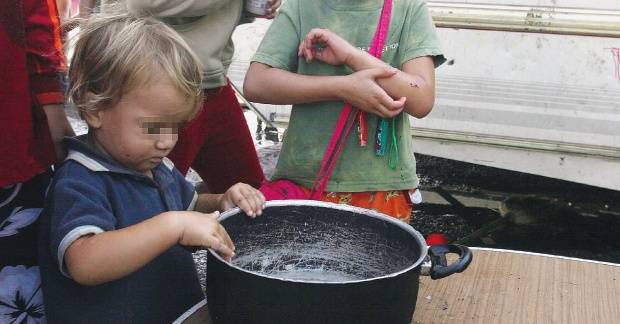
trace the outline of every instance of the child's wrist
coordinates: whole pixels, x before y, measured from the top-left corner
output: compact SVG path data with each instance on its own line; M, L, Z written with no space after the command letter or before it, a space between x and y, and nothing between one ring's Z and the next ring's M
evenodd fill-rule
M164 233L174 233L175 243L179 243L183 237L184 229L183 220L184 222L184 217L180 217L180 214L176 211L170 211L162 213L159 217L163 223Z
M344 59L344 65L345 65L354 70L356 69L354 67L355 63L356 50L357 49L353 48Z
M363 50L353 47L352 51L350 52L345 61L345 64L353 70L356 71L363 69L362 63L363 61L362 59L364 54L367 54Z
M367 52L363 50L356 48L354 53L349 56L347 67L348 66L354 71L358 71L373 68L388 66L386 63L374 57Z
M347 97L345 87L349 84L350 73L349 75L339 76L333 76L332 83L330 86L326 87L327 90L331 92L330 97L336 98L342 101L346 101Z

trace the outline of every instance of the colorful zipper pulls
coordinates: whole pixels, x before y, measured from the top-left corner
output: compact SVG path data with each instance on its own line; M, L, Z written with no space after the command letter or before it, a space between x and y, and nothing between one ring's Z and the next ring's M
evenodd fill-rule
M358 131L360 142L360 146L364 148L367 144L367 124L365 114L363 111L360 111L359 116Z
M379 118L377 126L375 141L375 152L376 156L385 156L387 144L388 144L389 125L387 120L384 118Z
M391 141L390 146L388 154L388 165L393 171L397 168L399 164L399 142L398 137L396 133L396 121L398 117L392 118Z

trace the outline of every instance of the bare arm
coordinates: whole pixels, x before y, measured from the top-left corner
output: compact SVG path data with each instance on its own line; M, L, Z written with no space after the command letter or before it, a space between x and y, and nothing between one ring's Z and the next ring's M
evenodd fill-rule
M401 112L404 105L404 100L394 100L376 83L377 79L390 77L396 73L395 69L387 68L369 69L345 76L313 76L303 75L276 68L257 62L252 62L246 76L244 86L244 94L250 101L278 104L295 104L313 102L339 100L349 102L359 109L385 117L392 117Z
M276 68L257 62L252 62L247 72L244 84L244 95L250 100L256 102L279 104L294 104L323 101L338 100L342 100L340 88L345 81L345 77L341 76L313 76L303 75Z
M222 198L223 194L218 194L202 193L198 195L198 198L194 210L199 212L203 212L207 213L216 211L220 211L220 201Z
M429 57L418 57L406 62L398 72L392 77L377 80L379 84L391 97L406 97L405 111L412 116L419 118L425 117L432 109L434 105L435 93L435 77L433 60ZM348 65L355 71L378 67L386 67L386 63L360 50L358 55L353 57Z
M153 217L138 224L121 229L109 231L94 235L84 236L73 242L66 251L64 260L68 270L74 280L83 285L96 285L119 279L128 275L139 269L158 256L176 244L191 246L210 247L222 253L225 258L232 258L234 247L224 228L217 221L218 212L212 215L195 212L166 212Z

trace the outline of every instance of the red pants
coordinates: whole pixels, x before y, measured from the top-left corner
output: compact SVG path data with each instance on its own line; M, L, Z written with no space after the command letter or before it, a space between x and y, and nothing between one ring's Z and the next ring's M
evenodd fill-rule
M263 180L264 175L258 159L251 135L242 111L231 84L222 87L205 91L206 97L201 111L187 126L180 130L179 139L175 147L168 157L174 162L176 167L185 175L191 166L201 177L211 193L223 193L231 186L238 182L243 182L258 188Z

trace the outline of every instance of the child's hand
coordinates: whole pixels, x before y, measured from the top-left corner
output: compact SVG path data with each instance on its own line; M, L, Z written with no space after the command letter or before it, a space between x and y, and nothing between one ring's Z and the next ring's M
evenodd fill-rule
M280 6L282 1L280 0L271 0L268 2L268 6L266 11L267 13L265 17L264 18L268 19L272 19L275 17L277 10Z
M355 107L363 111L377 115L386 118L393 118L402 112L405 106L406 96L394 101L376 81L378 79L391 77L397 73L397 70L392 68L372 68L370 69L362 70L346 76L352 80L344 83L343 100L350 103Z
M220 212L216 212L208 214L190 211L176 212L181 213L178 218L182 225L182 231L178 242L182 245L193 247L205 247L210 248L220 253L229 262L234 255L234 246L227 232L217 219Z
M222 196L220 202L220 210L225 211L237 206L243 210L249 217L255 217L262 214L265 203L265 198L260 191L244 183L237 183L227 190Z
M305 58L309 64L315 58L326 63L333 65L339 65L346 64L358 49L336 34L326 29L313 28L306 36L299 46L298 51L298 55Z

